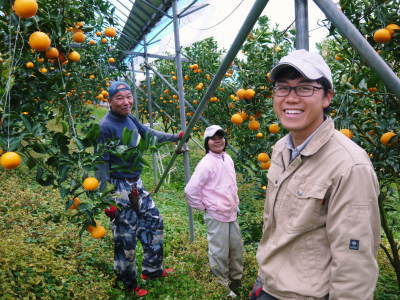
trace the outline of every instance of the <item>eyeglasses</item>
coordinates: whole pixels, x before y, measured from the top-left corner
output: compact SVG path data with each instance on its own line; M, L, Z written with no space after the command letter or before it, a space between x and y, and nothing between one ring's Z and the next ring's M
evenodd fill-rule
M288 96L292 90L294 90L296 95L302 97L308 97L313 95L315 90L319 90L324 88L308 85L303 85L301 86L297 86L293 87L287 86L277 86L273 87L273 91L275 96L284 97L284 96Z

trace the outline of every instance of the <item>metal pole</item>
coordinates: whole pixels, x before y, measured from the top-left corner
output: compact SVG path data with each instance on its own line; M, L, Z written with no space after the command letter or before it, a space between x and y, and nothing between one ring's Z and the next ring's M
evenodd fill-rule
M196 122L200 117L206 106L209 99L214 93L216 89L219 85L226 72L239 51L247 36L250 32L255 24L258 18L267 4L269 0L256 0L252 8L244 22L239 32L227 53L204 95L195 113L189 123L183 137L177 145L177 150L180 150L184 144L184 142L189 136ZM157 192L166 176L168 171L172 166L178 154L176 152L172 157L160 180L153 193Z
M135 75L134 58L131 58L132 75L133 85L133 93L134 99L135 111L135 115L137 119L139 119L138 108L138 102L139 100L137 96L137 91Z
M357 29L348 19L336 5L336 4L329 0L314 0L314 1L329 19L340 31L344 37L346 37L353 46L364 59L367 63L378 75L384 82L388 89L398 96L400 96L400 80L393 71L386 63L376 52L375 50L362 35Z
M150 128L153 128L152 104L151 93L151 86L149 72L149 70L146 66L146 78L147 92L148 108L149 118ZM158 175L157 158L157 154L153 152L152 159L153 170L154 180L155 184L158 184ZM146 37L143 41L144 43L145 63L148 64L147 47Z
M295 45L296 49L304 49L309 50L309 38L308 15L308 0L295 0L295 20L296 34L296 38Z
M175 59L177 74L178 92L180 107L181 128L184 132L186 130L185 97L183 87L182 61L181 58L181 49L179 33L179 20L177 10L177 0L172 1L173 14L174 36L176 57ZM184 164L185 182L186 184L190 179L190 171L189 154L186 150L183 154L184 155L183 160ZM190 241L194 241L194 229L192 209L187 203L188 214L189 228L189 233ZM183 147L187 147L186 142Z

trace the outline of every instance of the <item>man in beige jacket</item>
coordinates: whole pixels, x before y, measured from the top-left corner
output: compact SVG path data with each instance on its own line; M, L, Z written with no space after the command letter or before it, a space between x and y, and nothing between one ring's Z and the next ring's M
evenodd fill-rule
M333 83L330 69L320 55L303 50L296 50L283 58L271 71L271 77L274 83L274 110L282 125L290 132L273 146L272 163L268 173L268 183L267 196L265 204L263 233L257 253L259 272L257 281L251 293L251 299L265 300L270 299L372 299L378 275L378 268L376 256L380 238L380 221L378 203L379 186L373 167L366 152L342 133L335 130L333 120L324 114L333 97Z

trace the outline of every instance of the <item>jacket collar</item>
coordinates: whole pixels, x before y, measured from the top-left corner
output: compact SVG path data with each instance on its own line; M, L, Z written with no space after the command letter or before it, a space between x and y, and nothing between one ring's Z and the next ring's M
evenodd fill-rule
M310 156L316 153L320 148L326 144L334 133L334 123L331 117L327 116L324 122L320 126L314 133L314 135L306 146L301 152L301 156ZM290 137L287 135L279 141L274 147L275 152L282 152L286 150L288 151L286 144L286 139Z
M218 154L219 153L215 153L210 150L208 153L210 155L217 158L223 159L224 157L225 152L224 151Z
M109 114L112 118L113 119L117 121L122 121L126 120L128 116L125 116L118 114L115 112L111 110L109 110Z

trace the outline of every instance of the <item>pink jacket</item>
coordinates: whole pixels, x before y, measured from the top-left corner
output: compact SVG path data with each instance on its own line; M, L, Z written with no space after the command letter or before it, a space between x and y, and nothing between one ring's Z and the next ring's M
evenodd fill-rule
M189 204L193 208L201 210L206 210L211 217L222 222L231 222L236 220L237 216L237 210L239 203L239 198L237 194L237 190L236 175L233 162L230 156L226 153L217 154L210 151L200 161L185 188L185 194Z

